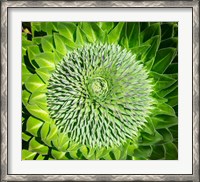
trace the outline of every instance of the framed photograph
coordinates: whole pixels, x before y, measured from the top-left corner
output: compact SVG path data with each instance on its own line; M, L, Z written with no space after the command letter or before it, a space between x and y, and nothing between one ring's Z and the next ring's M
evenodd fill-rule
M1 124L1 181L8 181L152 181L199 181L199 47L199 3L195 1L88 1L60 1L56 2L46 1L3 1L1 5Z

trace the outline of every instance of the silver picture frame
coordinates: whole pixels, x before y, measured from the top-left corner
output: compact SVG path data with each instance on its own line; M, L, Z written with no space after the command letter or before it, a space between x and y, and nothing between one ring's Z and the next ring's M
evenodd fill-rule
M199 1L130 1L63 1L10 1L2 0L1 3L1 181L199 181L199 112L199 22ZM193 28L193 46L192 50L193 54L193 133L193 147L193 173L190 175L186 174L166 175L151 174L145 175L111 175L99 175L95 174L87 175L38 175L24 175L18 174L14 175L8 173L8 112L8 66L8 15L9 17L8 10L10 8L16 8L21 7L25 8L32 7L99 7L103 8L114 7L142 7L144 8L149 7L160 8L164 7L175 8L183 8L187 7L192 9Z

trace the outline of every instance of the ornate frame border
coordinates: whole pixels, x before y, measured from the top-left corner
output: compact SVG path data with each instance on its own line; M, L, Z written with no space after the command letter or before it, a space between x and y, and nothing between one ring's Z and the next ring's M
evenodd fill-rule
M1 3L1 51L1 85L0 83L1 91L1 154L0 158L1 162L1 181L46 181L111 181L174 181L199 181L200 174L199 173L199 105L199 23L200 25L199 16L200 12L198 0L190 1L177 1L179 0L171 1L41 1L11 1L3 0ZM149 175L36 175L9 175L7 171L8 164L7 161L7 150L8 152L7 143L7 124L8 94L7 84L8 86L7 54L8 18L8 8L16 8L18 7L158 7L171 7L171 8L175 7L182 8L187 7L192 8L193 16L193 75L193 142L193 174L191 175Z

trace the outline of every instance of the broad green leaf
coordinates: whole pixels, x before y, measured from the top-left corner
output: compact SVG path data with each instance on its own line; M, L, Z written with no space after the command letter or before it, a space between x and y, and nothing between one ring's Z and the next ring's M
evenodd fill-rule
M69 154L73 159L78 159L77 152L77 150L73 150L75 151L70 151Z
M138 47L140 44L140 24L137 22L127 22L126 25L126 33L129 43L129 48Z
M22 160L33 160L37 153L38 152L33 152L23 149L22 152Z
M158 103L157 106L154 111L154 115L165 115L172 116L176 116L174 109L172 107L165 103Z
M163 145L165 150L165 159L168 160L177 160L178 158L178 151L176 145L172 143L167 143Z
M160 135L156 130L153 135L152 133L151 135L147 133L142 132L141 134L141 138L138 143L139 147L140 146L152 145L155 144L159 142L163 139L162 135Z
M146 45L142 46L136 47L130 49L133 54L137 54L136 55L139 60L141 56L149 49L151 45Z
M52 73L54 69L51 67L43 67L36 69L36 72L41 79L46 83L48 83L49 77L50 79L51 73Z
M137 145L136 144L132 144L128 146L127 153L128 155L133 156L134 152L134 151L137 147Z
M22 101L24 105L25 106L26 106L29 100L29 98L31 94L31 93L26 90L23 90L22 93Z
M42 37L33 37L32 40L33 43L37 45L40 45L41 43Z
M164 72L171 63L174 58L175 57L177 52L176 49L172 48L167 48L163 49L160 49L157 53L154 64L152 70L158 73L164 73Z
M47 53L43 53L37 54L37 57L36 55L35 60L37 64L40 68L43 67L52 67L50 68L55 69L55 54L53 53L47 52L49 53L45 52Z
M116 160L119 160L121 155L121 151L117 148L114 148L112 151L114 155Z
M163 89L158 93L160 96L164 97L174 91L175 89L178 88L178 81L176 81L174 84L167 88L165 89ZM177 97L177 95L176 96ZM169 99L169 98L168 99ZM169 101L169 100L168 100Z
M41 138L42 140L46 139L47 136L49 132L50 128L50 124L46 122L42 125L41 132Z
M69 145L69 140L65 134L63 133L59 133L57 138L54 140L53 141L53 145L60 151L66 152L67 149Z
M23 132L22 135L22 139L25 141L29 141L32 136L28 135Z
M170 87L176 83L178 82L175 80L171 80L169 81L157 81L155 85L155 90L160 92L157 93L161 93L161 91L165 89L165 90L170 88Z
M38 120L38 119L31 116L30 116L28 120L27 121L26 130L30 133L35 136L38 136L38 131L42 125L44 123L40 120Z
M54 32L54 38L56 49L56 50L62 54L62 55L66 55L67 51L67 49L65 43L64 37L58 34L55 34Z
M49 151L48 147L38 142L35 138L35 137L31 139L29 143L29 150L35 152L36 152L43 155L47 155L48 153L48 149Z
M57 22L47 22L46 25L46 29L47 35L52 35L53 33L58 31L57 26Z
M52 36L43 36L41 40L41 42L42 48L44 52L53 52L54 50L53 40Z
M92 43L96 41L96 36L94 31L91 25L92 23L93 22L89 23L85 22L83 23L81 23L81 28L85 34L89 42Z
M49 121L50 120L49 115L46 111L42 110L39 106L35 105L31 105L27 104L26 108L30 114L31 114L37 118L42 120L45 121Z
M36 160L44 160L45 156L41 155L39 155Z
M96 36L96 39L101 42L104 43L105 42L106 34L103 30L99 28L99 26L95 23L91 23L91 26Z
M108 43L111 43L109 44L113 43L117 43L119 41L120 35L121 32L124 24L123 22L119 22L110 32L108 35Z
M150 158L151 160L155 160L166 159L164 158L165 156L165 151L163 145L156 145L152 146L153 148L153 150Z
M171 23L165 22L167 23L161 24L162 41L163 40L164 40L172 37L173 35L173 26L175 26Z
M80 146L80 150L84 157L87 158L88 153L88 149L84 144L81 148Z
M36 34L36 32L40 32L41 30L41 26L40 22L31 22L31 26L32 36L35 36Z
M76 32L76 39L75 43L79 46L83 45L85 42L85 36L83 32L81 31L80 27L77 27Z
M141 33L140 34L140 42L145 42L155 36L160 35L161 35L160 23L156 23L154 24L153 24L148 27Z
M172 107L179 105L178 104L178 96L172 96L174 97L169 97L168 100L167 104L171 106Z
M71 41L73 42L74 40L73 35L76 29L76 27L73 23L65 22L59 22L58 24L58 28L59 34L65 37Z
M173 137L169 130L167 129L158 129L160 130L156 130L162 135L163 139L160 143L162 144L166 143L171 142L173 141Z
M164 116L159 116L153 117L151 118L153 122L156 129L165 128L167 128L178 124L178 118L176 116L172 116L162 115Z
M101 147L101 148L96 150L96 159L102 158L103 157L109 153L110 151L110 149L106 149L105 147Z
M161 41L159 49L171 47L172 48L177 48L178 46L178 38L177 37L174 37Z
M76 151L80 148L80 144L76 143L71 143L69 148L66 150L69 152Z
M24 84L24 83L32 74L26 67L26 66L23 62L22 64L22 84Z
M39 75L34 74L32 75L26 80L25 85L28 90L33 93L35 90L45 85L45 83L37 76Z
M112 22L98 22L100 28L107 33L109 33L112 28L113 30L114 24L113 22Z
M40 54L40 50L38 46L36 45L32 45L34 46L29 46L27 50L28 52L28 58L31 64L34 68L38 68L38 66L35 62L35 59L38 54Z
M178 63L171 63L165 71L166 74L169 74L178 73Z
M31 94L29 101L29 104L34 105L35 105L39 106L42 110L47 111L47 103L46 96L45 92L39 89L35 91Z
M173 136L173 140L176 141L178 140L178 124L173 126L172 126L168 128Z
M160 44L160 36L158 35L156 36L155 36L150 39L143 44L140 45L142 46L147 45L151 45L151 47L143 54L141 58L143 61L144 62L148 61L155 57Z
M52 149L51 153L54 158L55 159L60 160L64 160L69 159L64 155L67 153L59 151Z
M134 153L134 157L137 159L146 159L150 157L152 152L152 147L150 146L141 146L137 149L135 149Z

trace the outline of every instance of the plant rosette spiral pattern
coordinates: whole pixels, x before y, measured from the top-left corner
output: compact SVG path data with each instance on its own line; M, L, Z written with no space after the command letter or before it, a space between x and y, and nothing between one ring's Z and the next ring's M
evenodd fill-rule
M32 22L22 24L23 28L22 37L22 160L67 160L78 159L83 160L87 159L92 160L155 160L159 159L172 160L178 160L178 52L177 48L178 40L178 23L120 22L81 22L77 23L61 22Z

